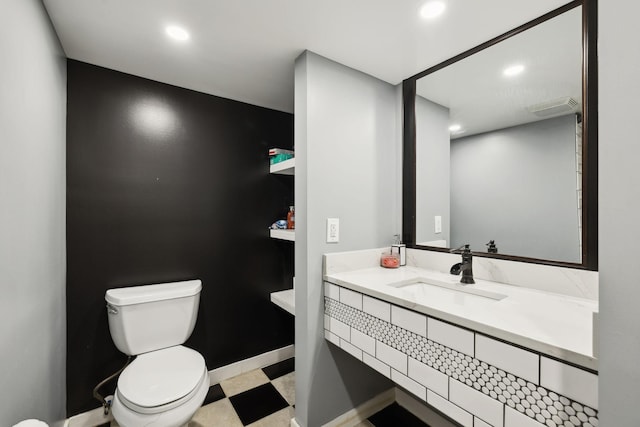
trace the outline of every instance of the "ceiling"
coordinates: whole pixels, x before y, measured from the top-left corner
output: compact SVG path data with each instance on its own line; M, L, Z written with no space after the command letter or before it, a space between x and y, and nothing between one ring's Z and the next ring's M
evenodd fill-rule
M43 0L66 54L70 58L178 86L286 112L293 112L294 60L306 49L395 85L416 73L566 3L561 0L518 1L510 0L445 0L448 8L441 17L428 21L420 17L419 11L425 0L76 0ZM163 29L169 24L177 24L187 29L192 37L186 42L177 42L166 37Z

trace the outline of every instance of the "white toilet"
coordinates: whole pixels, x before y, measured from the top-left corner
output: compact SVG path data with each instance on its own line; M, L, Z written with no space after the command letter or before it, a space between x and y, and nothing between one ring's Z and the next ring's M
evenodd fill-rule
M29 419L20 422L12 426L15 427L48 427L48 424L39 420L35 419Z
M112 406L113 416L121 427L178 427L186 424L203 403L209 388L209 376L203 357L197 352L182 345L191 334L196 323L201 287L201 280L186 281L113 289L106 292L109 327L114 343L119 350L128 355L137 355L136 359L124 369L119 378Z

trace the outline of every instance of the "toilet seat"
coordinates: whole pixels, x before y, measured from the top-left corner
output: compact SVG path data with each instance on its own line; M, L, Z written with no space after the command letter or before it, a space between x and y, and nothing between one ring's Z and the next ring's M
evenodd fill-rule
M143 414L153 414L166 411L179 406L192 398L202 386L203 382L208 382L209 378L204 359L198 352L183 346L175 346L164 349L141 354L123 371L118 380L116 392L123 405L136 412Z

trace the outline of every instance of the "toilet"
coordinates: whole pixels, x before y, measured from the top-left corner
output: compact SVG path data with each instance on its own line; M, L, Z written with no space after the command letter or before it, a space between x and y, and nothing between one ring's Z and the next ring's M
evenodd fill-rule
M29 419L20 422L12 426L15 427L49 427L47 426L49 425L42 421L35 419Z
M195 350L182 346L191 334L196 322L202 284L200 280L185 281L112 289L106 292L109 329L114 343L119 350L128 355L136 355L135 360L127 366L119 376L112 406L113 417L121 427L177 427L186 425L204 401L210 385L208 371L203 357Z

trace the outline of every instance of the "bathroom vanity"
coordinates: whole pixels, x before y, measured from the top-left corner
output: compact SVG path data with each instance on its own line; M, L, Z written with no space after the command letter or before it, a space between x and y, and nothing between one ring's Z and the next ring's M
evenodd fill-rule
M598 426L597 360L594 356L594 313L598 312L597 293L597 273L566 268L486 259L475 259L476 284L459 285L460 277L445 273L452 264L459 261L459 255L407 249L407 266L395 269L386 269L379 266L380 249L328 254L324 258L325 338L387 377L417 397L464 426L536 427L545 426Z

